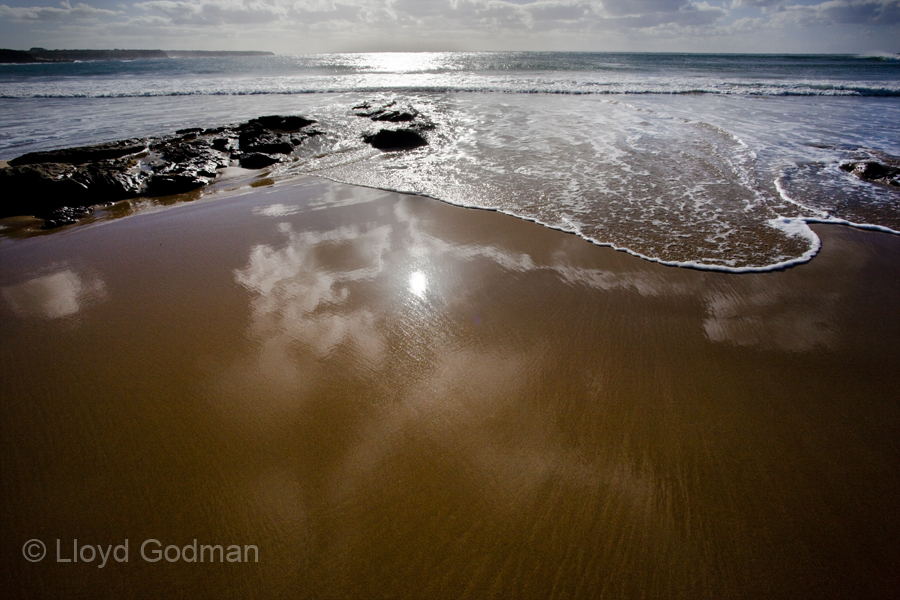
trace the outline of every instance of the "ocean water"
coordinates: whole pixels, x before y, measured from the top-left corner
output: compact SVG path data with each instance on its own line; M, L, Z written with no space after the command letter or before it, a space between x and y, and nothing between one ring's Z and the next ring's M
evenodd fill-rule
M273 175L315 174L342 182L430 196L451 203L506 212L665 264L728 271L765 271L808 261L821 246L809 222L837 222L894 233L900 232L900 189L860 180L838 168L846 161L900 157L900 60L895 56L807 56L569 53L382 53L238 58L207 58L0 66L0 160L27 152L138 136L167 134L180 127L221 125L271 113L312 115L327 134L301 150L299 161L279 166ZM436 125L425 148L399 153L382 153L363 144L361 136L379 126L352 114L351 107L367 100L413 106Z

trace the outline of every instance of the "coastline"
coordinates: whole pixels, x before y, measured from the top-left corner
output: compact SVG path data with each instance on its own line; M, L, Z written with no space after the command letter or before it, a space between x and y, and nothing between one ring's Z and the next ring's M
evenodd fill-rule
M773 184L781 201L799 211L794 217L772 212L765 225L785 238L805 241L794 248L795 253L767 264L741 264L721 258L675 260L645 253L638 246L622 245L620 241L599 239L574 224L562 213L555 224L517 210L461 201L460 196L438 197L429 185L421 183L425 191L407 191L400 185L401 179L372 179L355 170L344 171L339 157L330 169L327 148L356 143L357 157L349 162L369 160L371 171L383 164L402 170L404 163L390 166L391 158L430 144L429 139L441 139L433 119L410 105L400 105L396 100L382 101L368 100L349 108L350 118L369 122L375 129L342 130L343 139L319 142L335 134L329 130L338 123L298 116L260 116L241 123L208 128L198 127L182 128L169 135L128 139L91 145L28 153L8 161L0 161L0 176L11 195L0 211L0 216L30 215L44 220L43 230L69 225L90 215L94 208L133 198L166 197L177 203L180 193L197 192L211 183L229 166L261 171L264 177L288 178L304 172L304 163L312 174L338 182L430 198L456 206L494 211L575 235L595 245L608 247L660 265L730 273L761 273L781 270L809 262L820 251L821 243L809 224L828 223L900 235L893 228L837 218L824 211L815 211L792 199L777 178ZM841 162L840 168L872 186L897 187L900 168L895 158L885 155L876 160ZM360 146L382 152L368 155ZM758 235L771 237L771 232L762 231ZM30 222L19 218L18 223Z
M170 131L227 127L234 119L263 114L302 114L321 120L325 135L307 141L273 168L275 177L311 172L348 183L422 194L459 204L498 210L581 235L595 243L605 243L666 264L733 271L778 269L809 260L820 244L807 223L821 218L897 230L895 189L876 181L866 181L844 168L865 163L878 151L831 151L812 164L794 147L820 132L797 130L786 145L764 132L778 129L779 119L806 108L807 99L724 99L704 96L669 102L668 98L628 99L634 107L593 97L512 97L472 94L378 95L378 101L410 102L438 127L426 133L431 143L428 149L382 154L361 141L380 126L354 114L372 94L344 94L273 97L206 96L202 95L147 100L132 98L47 101L61 113L84 109L117 116L136 126L132 133L163 140ZM859 115L890 114L898 108L896 101L827 99L837 109L828 148L838 139L864 147L895 151L872 131L849 129ZM678 148L688 139L702 147L702 167L688 175L695 161L680 161ZM589 135L579 142L580 131L592 131L587 113L600 125L607 119L619 124L592 143ZM631 128L638 128L643 141L627 146L628 160L619 162L617 142ZM498 122L502 114L533 115L539 126L530 134L514 128L519 118ZM682 120L696 104L704 114L703 122ZM522 138L524 146L506 144L494 152L497 140ZM84 141L109 139L87 126ZM741 119L744 109L762 117L757 125ZM479 124L472 138L460 124L471 119ZM558 129L549 139L562 141L546 151L540 139ZM53 147L43 143L21 146L20 151ZM642 168L641 175L630 183L628 168ZM73 131L58 145L75 145ZM202 185L201 178L184 178L188 185ZM581 166L570 171L567 160ZM892 160L886 155L879 158L886 165ZM160 121L150 117L166 112ZM822 153L817 145L810 154Z
M812 225L824 244L814 261L783 271L741 275L668 268L500 213L465 209L428 199L305 178L237 187L201 200L22 240L0 239L0 355L2 403L4 488L0 503L10 539L55 538L98 544L153 538L180 545L219 539L259 546L261 562L251 570L213 571L172 563L164 575L139 562L118 565L115 578L47 563L51 578L22 560L14 543L3 547L2 589L53 596L74 588L113 598L139 585L149 595L171 593L173 576L184 595L231 597L373 597L389 591L394 597L808 597L887 597L894 588L900 529L892 507L900 489L896 443L900 319L893 308L900 288L900 237L833 225Z
M50 50L43 48L32 48L27 51L8 49L0 49L0 64L49 64L100 61L121 61L167 59L174 58L209 58L274 56L273 52L257 51L194 51L184 50L180 51L146 50L134 49L130 50L118 49L58 49Z

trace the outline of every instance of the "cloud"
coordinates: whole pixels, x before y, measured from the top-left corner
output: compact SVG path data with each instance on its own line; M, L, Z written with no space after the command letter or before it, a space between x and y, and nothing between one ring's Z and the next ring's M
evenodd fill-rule
M738 32L753 31L759 29L764 26L765 22L763 18L755 18L745 17L735 21L727 28L731 32Z
M833 0L810 6L798 5L791 5L784 7L788 18L799 24L808 26L827 25L895 25L900 23L900 0Z
M159 12L169 18L174 25L213 26L227 24L263 24L281 20L288 11L278 4L261 1L242 2L237 0L210 0L198 2L163 0L152 0L148 2L137 3L133 6L143 10Z
M684 2L675 10L670 10L629 15L616 19L610 19L608 24L618 28L625 27L632 29L643 29L664 26L676 26L691 27L711 25L728 15L728 11L719 7L712 6L706 3L692 3ZM668 2L668 8L673 8L676 2Z
M535 21L577 21L590 18L594 10L591 4L587 2L575 2L569 3L544 1L546 2L536 2L528 6L527 10Z
M8 19L16 21L61 21L69 19L94 19L104 16L111 16L119 14L115 11L95 8L83 3L79 3L72 7L67 0L60 3L60 7L12 7L5 5L0 5L0 18Z
M732 8L767 8L775 6L780 6L784 4L784 0L733 0L732 4Z
M337 29L355 27L358 32L385 32L387 27L393 28L393 32L464 32L467 36L479 33L545 31L591 32L598 29L655 27L661 24L699 25L711 23L725 16L726 10L704 3L692 3L687 0L641 0L634 4L621 0L610 0L602 5L584 0L538 0L529 2L498 0L396 0L388 4L366 0L347 0L343 2L324 0L300 0L296 2L278 2L226 0L151 0L134 4L139 10L165 16L172 25L213 26L279 22L286 25L309 28Z
M815 4L798 4L816 0L725 0L721 3L691 0L142 0L117 6L115 10L97 8L84 2L54 6L0 6L0 32L9 44L24 46L61 44L111 47L124 44L203 47L211 49L263 47L280 52L465 49L608 50L615 49L733 51L847 51L851 40L872 40L871 32L864 34L853 29L879 27L876 35L889 39L900 20L900 0L829 0ZM844 26L841 42L812 33L819 26ZM772 33L796 28L797 34ZM31 23L32 30L13 23ZM771 44L780 37L780 45Z
M895 25L900 23L900 0L830 0L822 3L809 5L799 4L786 4L785 0L733 0L731 7L736 9L747 8L761 8L764 12L781 13L773 18L772 24L779 26L798 26L867 25Z
M602 4L606 13L616 16L636 16L657 13L672 13L690 7L690 3L686 0L605 0Z

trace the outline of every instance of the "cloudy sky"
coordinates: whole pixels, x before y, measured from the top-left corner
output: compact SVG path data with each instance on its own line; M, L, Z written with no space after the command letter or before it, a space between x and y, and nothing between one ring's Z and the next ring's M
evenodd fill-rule
M543 50L896 53L900 52L900 0L339 0L66 0L56 3L45 0L8 0L0 5L0 47L26 49L31 47L70 48L252 49L288 53L400 50Z

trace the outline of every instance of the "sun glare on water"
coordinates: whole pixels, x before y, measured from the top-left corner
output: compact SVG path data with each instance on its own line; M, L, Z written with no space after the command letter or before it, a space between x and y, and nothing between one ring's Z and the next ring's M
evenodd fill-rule
M454 64L454 58L452 54L437 52L382 52L378 53L367 53L352 55L352 58L344 55L342 60L354 59L358 68L377 73L408 73L432 71L447 68Z

